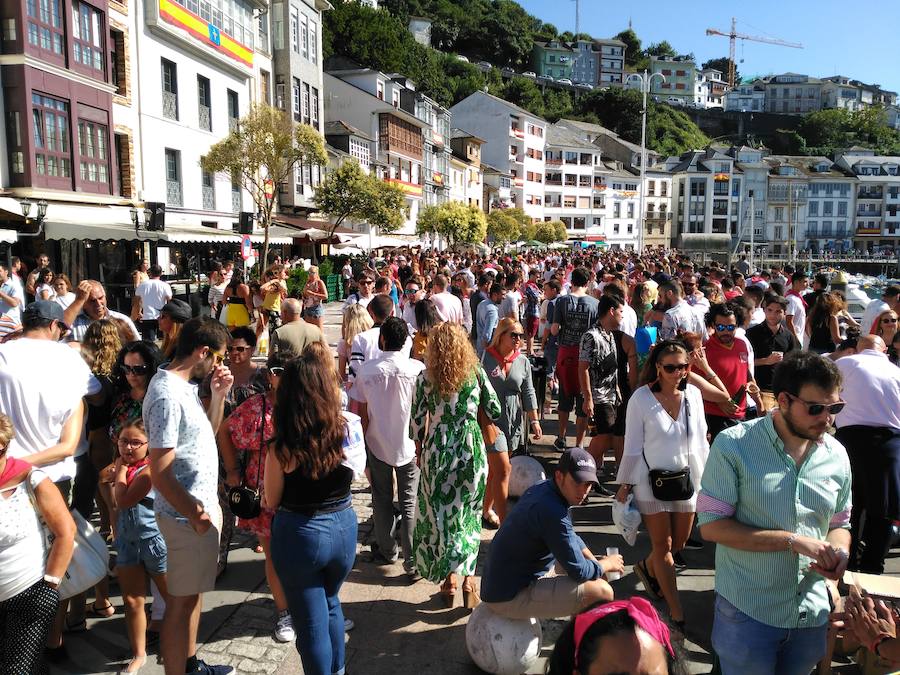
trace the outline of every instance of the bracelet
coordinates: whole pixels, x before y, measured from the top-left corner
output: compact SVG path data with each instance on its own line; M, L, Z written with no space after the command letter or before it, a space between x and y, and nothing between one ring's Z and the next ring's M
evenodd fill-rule
M792 553L797 553L794 549L794 544L797 537L797 533L795 532L790 535L787 541L788 550Z

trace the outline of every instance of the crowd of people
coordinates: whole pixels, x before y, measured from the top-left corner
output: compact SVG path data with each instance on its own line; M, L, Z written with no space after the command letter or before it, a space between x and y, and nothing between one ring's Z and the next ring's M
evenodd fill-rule
M372 491L371 558L380 565L401 561L409 582L431 581L446 607L486 605L509 619L572 617L547 665L550 673L637 672L682 672L678 646L690 631L675 574L688 565L682 551L716 542L716 596L711 639L723 673L808 673L825 653L829 616L879 654L900 653L885 607L853 593L842 616L833 613L844 569L882 574L900 512L899 286L888 286L857 322L829 277L786 266L755 271L743 257L730 269L659 248L642 253L600 251L473 255L426 251L345 265L341 336L334 354L322 333L327 289L314 266L296 297L288 297L286 265L274 264L253 282L227 262L210 274L209 316L195 316L151 264L136 269L131 316L109 310L102 283L54 275L45 255L26 277L18 260L0 272L0 672L41 672L46 659L66 659L65 633L86 630L86 616L111 617L109 580L63 601L57 593L75 538L70 508L98 524L112 551L132 653L121 672L138 672L157 641L167 674L233 672L198 660L196 641L203 598L226 568L236 527L254 534L275 604L273 638L296 644L306 674L345 673L345 632L354 627L341 608L339 593L355 562L359 527L349 488L364 475ZM632 566L646 594L666 607L663 617L641 596L616 601L610 581L625 571L621 554L596 555L575 531L570 508L585 504L592 489L640 512L651 552ZM510 456L543 439L541 416L555 404L558 421L551 447L560 453L548 479L529 488L514 506L509 500ZM496 529L478 586L476 568L484 529ZM46 551L40 520L55 536Z

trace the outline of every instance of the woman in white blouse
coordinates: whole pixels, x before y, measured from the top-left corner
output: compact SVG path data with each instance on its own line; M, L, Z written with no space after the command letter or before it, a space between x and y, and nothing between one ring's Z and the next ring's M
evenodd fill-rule
M642 375L643 385L632 394L627 407L623 458L618 473L617 481L620 485L616 498L622 503L632 491L635 504L641 514L651 540L652 549L649 558L634 565L634 569L649 595L656 599L665 598L673 624L684 634L684 616L677 590L673 554L682 550L691 531L696 507L696 490L699 486L709 449L703 403L704 397L721 402L728 401L728 394L708 381L716 379L699 348L690 355L682 341L666 340L657 344L650 353ZM650 469L677 471L689 467L694 495L681 501L662 501L654 495L649 478ZM700 374L690 372L692 365Z
M75 525L59 490L41 470L32 467L25 461L8 457L6 451L13 436L12 423L7 416L0 414L0 645L16 644L16 649L0 650L0 673L43 673L44 647L59 604L59 584L68 566L74 546ZM54 536L45 564L43 534L36 510L32 503L32 494L43 519Z

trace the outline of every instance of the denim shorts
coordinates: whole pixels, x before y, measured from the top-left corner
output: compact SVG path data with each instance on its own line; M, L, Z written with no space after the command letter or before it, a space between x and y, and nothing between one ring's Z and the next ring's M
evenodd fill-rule
M509 443L506 434L498 426L498 433L496 441L493 445L485 443L485 448L488 453L497 452L509 452Z
M149 575L157 575L167 573L167 547L161 533L149 538L137 540L127 540L121 537L116 540L117 557L116 565L123 566L143 565Z
M311 318L318 318L322 316L324 312L324 309L322 304L312 306L308 307L303 310L303 316Z

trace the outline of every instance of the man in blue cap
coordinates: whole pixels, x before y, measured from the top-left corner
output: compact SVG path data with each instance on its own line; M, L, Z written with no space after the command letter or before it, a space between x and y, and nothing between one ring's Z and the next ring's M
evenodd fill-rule
M623 558L619 555L597 559L575 531L569 508L582 504L593 486L598 484L596 461L588 452L581 448L569 448L562 454L552 479L541 481L527 490L509 514L495 536L489 551L482 582L482 599L495 613L512 619L561 617L573 615L595 603L614 599L613 590L603 577L607 572L624 572ZM558 572L556 576L547 576L555 564Z

